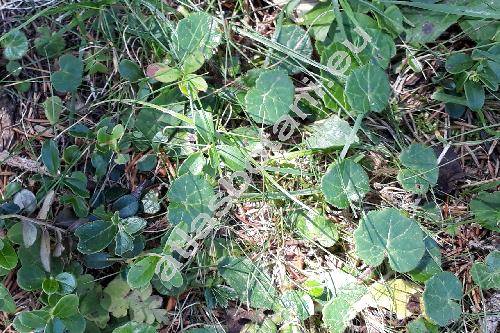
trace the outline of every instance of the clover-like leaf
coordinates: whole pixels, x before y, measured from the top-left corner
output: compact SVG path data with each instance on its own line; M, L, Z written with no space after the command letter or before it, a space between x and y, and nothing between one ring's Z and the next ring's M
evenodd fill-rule
M2 42L2 46L4 49L4 57L8 60L14 60L21 59L25 55L28 50L29 45L28 40L26 36L22 31L18 30L11 30L5 37Z
M483 289L500 289L500 251L493 251L486 257L484 262L475 262L472 267L470 272L474 282L478 285Z
M293 50L305 58L309 59L313 51L311 41L307 32L302 28L296 25L283 25L280 29L276 42L287 47L288 48ZM298 73L302 70L302 66L300 66L300 61L281 52L276 52L272 55L270 63L273 64L278 64L277 67L286 71L290 74L294 74Z
M246 258L226 257L220 261L218 266L219 272L224 279L237 293L241 301L247 303L250 307L269 309L275 308L279 302L279 298L276 290L272 284L270 278L257 264Z
M36 38L34 43L37 54L44 57L52 58L62 53L66 46L65 41L61 33L57 32L51 32L50 28L46 27L41 27L36 30L41 35Z
M154 322L165 323L167 320L167 310L162 309L162 297L155 295L151 295L152 291L151 285L150 285L142 289L137 289L131 292L131 293L127 298L130 304L129 310L131 319L136 322L144 322L148 324L153 324Z
M168 209L168 217L171 224L179 224L181 221L187 223L191 228L192 231L196 226L190 225L200 214L204 213L212 216L213 213L209 206L209 204L215 195L212 187L201 175L194 175L187 173L174 180L169 189L167 196L170 202Z
M477 195L470 203L470 209L474 215L476 221L483 227L496 232L500 232L500 191L496 191L491 193L486 192L482 192Z
M422 297L426 316L434 323L440 326L445 326L459 319L461 314L461 307L459 302L462 298L462 288L461 283L453 273L449 272L442 272L435 275L430 279L426 283L425 289Z
M335 244L339 237L339 233L335 224L323 215L318 214L312 215L304 212L300 212L297 217L296 227L299 233L306 238L311 240L316 241L320 244L325 247L331 247Z
M355 134L351 140L349 140L352 130L352 129L348 122L335 115L325 119L314 123L310 129L311 135L307 138L306 143L307 147L313 149L325 149L335 147L342 147L349 143L356 143L360 140Z
M75 92L82 82L83 70L84 65L82 61L70 54L66 54L59 58L59 64L60 70L56 72L51 75L51 82L54 88L58 91L63 93L70 92Z
M340 290L336 296L329 302L325 305L322 311L323 321L328 328L333 333L343 333L347 327L349 323L361 309L355 305L367 294L367 287L360 285L348 285Z
M179 62L183 62L186 57L199 51L204 55L205 59L209 59L212 55L213 51L218 47L222 39L222 34L219 26L215 18L209 14L204 12L197 12L191 14L187 17L179 21L175 30L172 35L173 52Z
M345 208L349 207L350 202L356 202L361 201L365 194L370 190L368 177L366 173L360 165L348 159L345 159L338 163L333 163L327 170L321 181L321 189L326 201L338 208Z
M377 211L371 211L362 218L359 225L354 234L357 255L370 266L379 266L387 255L390 265L395 271L402 272L407 272L415 268L419 263L425 252L425 247L423 234L418 223L413 220L402 215L401 212L393 208L387 208Z
M407 148L402 151L399 157L400 161L405 168L399 171L397 178L405 190L418 194L424 194L432 187L436 185L439 174L439 170L436 157L432 148L426 146L418 143L419 144L412 144Z
M75 234L79 239L78 243L77 248L80 252L86 254L90 254L98 252L104 249L112 242L116 235L118 231L118 226L108 221L97 220L83 225L75 230Z
M275 124L281 117L285 116L290 112L294 97L294 86L292 81L286 73L280 70L266 70L260 74L253 88L248 91L245 97L245 105L248 113L255 122L270 125Z
M372 64L367 64L354 70L349 76L346 83L345 92L348 103L356 114L365 114L371 111L376 112L380 112L387 106L391 92L391 87L387 75L378 65Z
M103 298L100 304L115 317L120 318L126 316L129 308L130 303L125 298L129 293L131 289L125 280L124 280L119 276L114 279L104 288L103 293Z

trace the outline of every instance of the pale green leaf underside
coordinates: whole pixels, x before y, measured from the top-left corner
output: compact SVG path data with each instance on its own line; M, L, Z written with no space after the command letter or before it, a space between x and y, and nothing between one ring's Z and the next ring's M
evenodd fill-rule
M343 333L349 323L355 316L357 312L354 305L367 293L367 287L360 285L350 285L339 291L338 295L325 305L322 312L323 316L323 321L332 333Z
M311 133L309 137L306 141L307 148L316 149L324 149L336 147L342 147L349 141L349 137L352 133L352 129L348 122L335 115L324 120L316 122L311 126ZM354 135L352 143L356 143L360 140L357 135Z
M486 258L484 262L475 262L471 269L471 275L475 283L479 285L483 289L500 289L500 251L492 251Z

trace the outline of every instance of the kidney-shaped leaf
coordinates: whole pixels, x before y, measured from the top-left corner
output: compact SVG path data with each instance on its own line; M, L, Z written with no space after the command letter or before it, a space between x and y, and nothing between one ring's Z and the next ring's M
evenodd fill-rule
M432 148L426 146L422 144L411 144L410 146L402 151L399 157L400 161L404 167L398 174L397 178L405 190L418 194L425 194L429 189L429 187L435 186L438 180L439 170L436 157Z
M395 271L402 272L407 272L415 268L419 263L425 252L425 246L423 238L423 234L418 223L413 220L402 215L397 209L391 208L386 208L379 211L371 211L362 218L359 225L354 234L357 255L369 265L376 266L380 265L387 255L390 265Z
M184 222L191 226L192 231L195 226L190 225L200 214L204 213L212 216L213 213L210 209L209 204L215 195L212 187L201 175L194 175L187 173L176 179L171 185L167 195L170 202L168 209L168 216L170 223L175 224L182 222Z
M58 91L63 93L70 92L75 92L82 82L83 69L84 65L82 60L73 56L74 55L67 54L59 57L59 62L60 70L56 72L51 75L51 82L54 88Z
M79 239L78 243L77 248L81 253L88 254L99 252L108 246L112 242L116 235L118 231L117 225L107 221L98 220L83 225L75 230L75 234Z
M346 83L345 93L349 104L355 113L360 114L364 114L371 111L376 112L380 112L387 106L391 92L391 87L387 75L378 65L372 64L368 64L354 70L349 76Z
M254 87L249 90L245 97L245 103L247 111L251 118L258 123L270 125L274 124L283 116L289 113L294 100L294 86L292 81L285 72L278 70L268 70L261 73L256 82Z
M18 30L11 30L5 37L2 42L2 46L4 49L4 55L7 60L14 60L21 59L26 53L28 49L29 45L28 40L26 36L22 31Z
M483 289L500 289L500 251L492 251L486 258L484 262L475 262L471 269L471 275L475 283Z
M177 27L172 36L172 42L175 55L180 62L181 62L188 56L198 51L202 53L206 60L210 58L214 49L221 43L222 35L219 27L214 17L204 12L191 13L188 17L187 17L179 21Z
M430 320L440 326L445 326L458 319L461 314L461 308L459 302L462 297L462 287L460 282L456 276L450 272L442 272L435 275L427 281L423 295L424 308L427 316Z
M338 208L345 208L349 207L349 203L360 201L369 190L369 182L367 174L360 165L352 161L346 159L340 162L332 164L328 169L322 179L321 184L321 189L327 202Z
M424 282L430 278L434 275L442 271L441 266L441 254L439 246L436 241L429 236L425 236L424 240L425 248L425 253L418 265L418 266L409 272L410 275L414 281Z

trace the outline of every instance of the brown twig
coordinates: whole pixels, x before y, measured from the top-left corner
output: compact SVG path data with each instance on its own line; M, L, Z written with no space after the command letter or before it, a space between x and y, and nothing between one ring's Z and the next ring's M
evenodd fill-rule
M16 218L21 220L22 221L30 222L47 228L65 233L67 232L67 230L57 227L51 224L45 222L38 219L26 217L18 214L7 214L5 215L0 215L0 219Z

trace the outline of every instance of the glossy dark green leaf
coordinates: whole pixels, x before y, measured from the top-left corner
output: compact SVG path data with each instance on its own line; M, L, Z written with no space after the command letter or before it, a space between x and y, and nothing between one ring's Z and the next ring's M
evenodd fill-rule
M118 231L118 227L114 224L107 221L98 220L96 221L90 222L81 226L75 230L75 234L79 239L77 248L81 253L88 254L95 253L100 251L107 247L113 240Z

